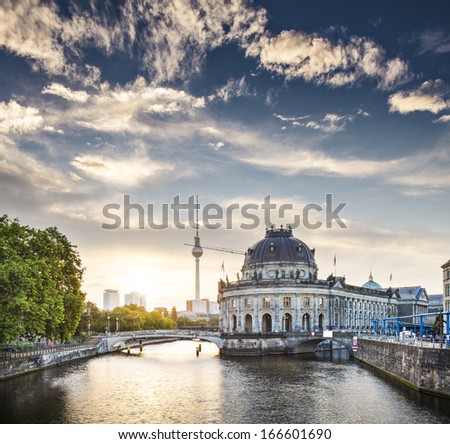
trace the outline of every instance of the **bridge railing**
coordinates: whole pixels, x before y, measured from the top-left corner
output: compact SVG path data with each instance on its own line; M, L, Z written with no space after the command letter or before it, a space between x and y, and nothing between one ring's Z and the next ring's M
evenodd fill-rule
M95 338L94 338L84 342L80 342L63 344L53 344L49 345L38 343L24 345L20 343L14 344L0 344L0 361L4 362L13 359L21 359L30 357L34 357L46 354L77 349L90 348L95 346L99 341Z
M403 335L385 335L379 334L375 335L373 334L371 335L358 335L359 338L364 339L372 340L382 342L394 343L398 343L410 346L430 348L450 348L450 341L445 338L439 339L423 337L423 336L408 337Z
M151 330L129 331L112 332L109 334L102 334L101 337L116 337L114 336L122 337L126 336L128 337L157 336L184 336L188 337L195 336L220 336L220 332L216 331L202 330L187 330L183 329L181 330Z

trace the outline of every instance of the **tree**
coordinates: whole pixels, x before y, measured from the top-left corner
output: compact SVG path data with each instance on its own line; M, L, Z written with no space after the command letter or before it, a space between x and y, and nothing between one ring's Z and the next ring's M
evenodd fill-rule
M95 332L99 333L105 331L105 324L104 317L101 311L96 304L90 301L86 301L84 310L77 328L76 333L78 335L89 332L89 323L91 332Z
M73 335L79 322L84 305L85 294L81 290L81 284L84 271L76 247L71 244L68 239L55 228L40 230L20 225L18 220L12 221L5 215L0 218L0 342L7 342L23 336L30 338L43 337L63 340L68 339Z
M144 327L143 312L139 310L133 310L126 306L121 307L117 307L107 314L110 316L110 327L111 331L115 331L115 326L116 318L120 319L119 320L119 329L122 331L135 331L142 330Z
M176 306L172 307L170 319L171 318L176 324L178 316L176 307L174 307Z

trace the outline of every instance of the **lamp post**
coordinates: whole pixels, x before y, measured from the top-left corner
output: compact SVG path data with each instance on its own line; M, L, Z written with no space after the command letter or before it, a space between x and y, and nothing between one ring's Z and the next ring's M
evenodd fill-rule
M107 333L109 336L110 330L110 316L108 316L107 319Z
M91 330L90 315L91 309L89 308L87 308L88 320L88 336L92 335L91 334Z
M119 330L119 320L116 316L116 335L118 334Z

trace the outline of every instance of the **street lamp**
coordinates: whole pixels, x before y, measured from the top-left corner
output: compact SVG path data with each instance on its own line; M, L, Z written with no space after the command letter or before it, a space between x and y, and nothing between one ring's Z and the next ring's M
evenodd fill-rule
M107 319L107 332L109 335L110 331L110 316L108 316Z
M119 328L119 320L120 319L116 318L116 335L118 334Z
M91 334L91 326L90 319L91 309L89 308L87 308L88 320L88 336L92 335Z

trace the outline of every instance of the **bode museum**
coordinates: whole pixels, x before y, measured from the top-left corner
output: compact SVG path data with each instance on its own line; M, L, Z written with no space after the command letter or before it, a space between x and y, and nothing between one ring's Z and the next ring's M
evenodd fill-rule
M285 339L298 333L328 330L373 330L373 319L398 316L398 292L382 290L380 285L374 281L371 274L368 282L361 287L347 284L344 277L336 277L331 275L326 279L319 279L314 249L310 249L305 243L294 237L291 228L266 229L266 236L247 250L241 273L234 282L220 280L218 292L221 316L221 330L225 340L224 351L240 348L246 354L261 354L262 350L270 354L272 348L278 352L289 352L289 342ZM274 338L271 343L260 338Z

